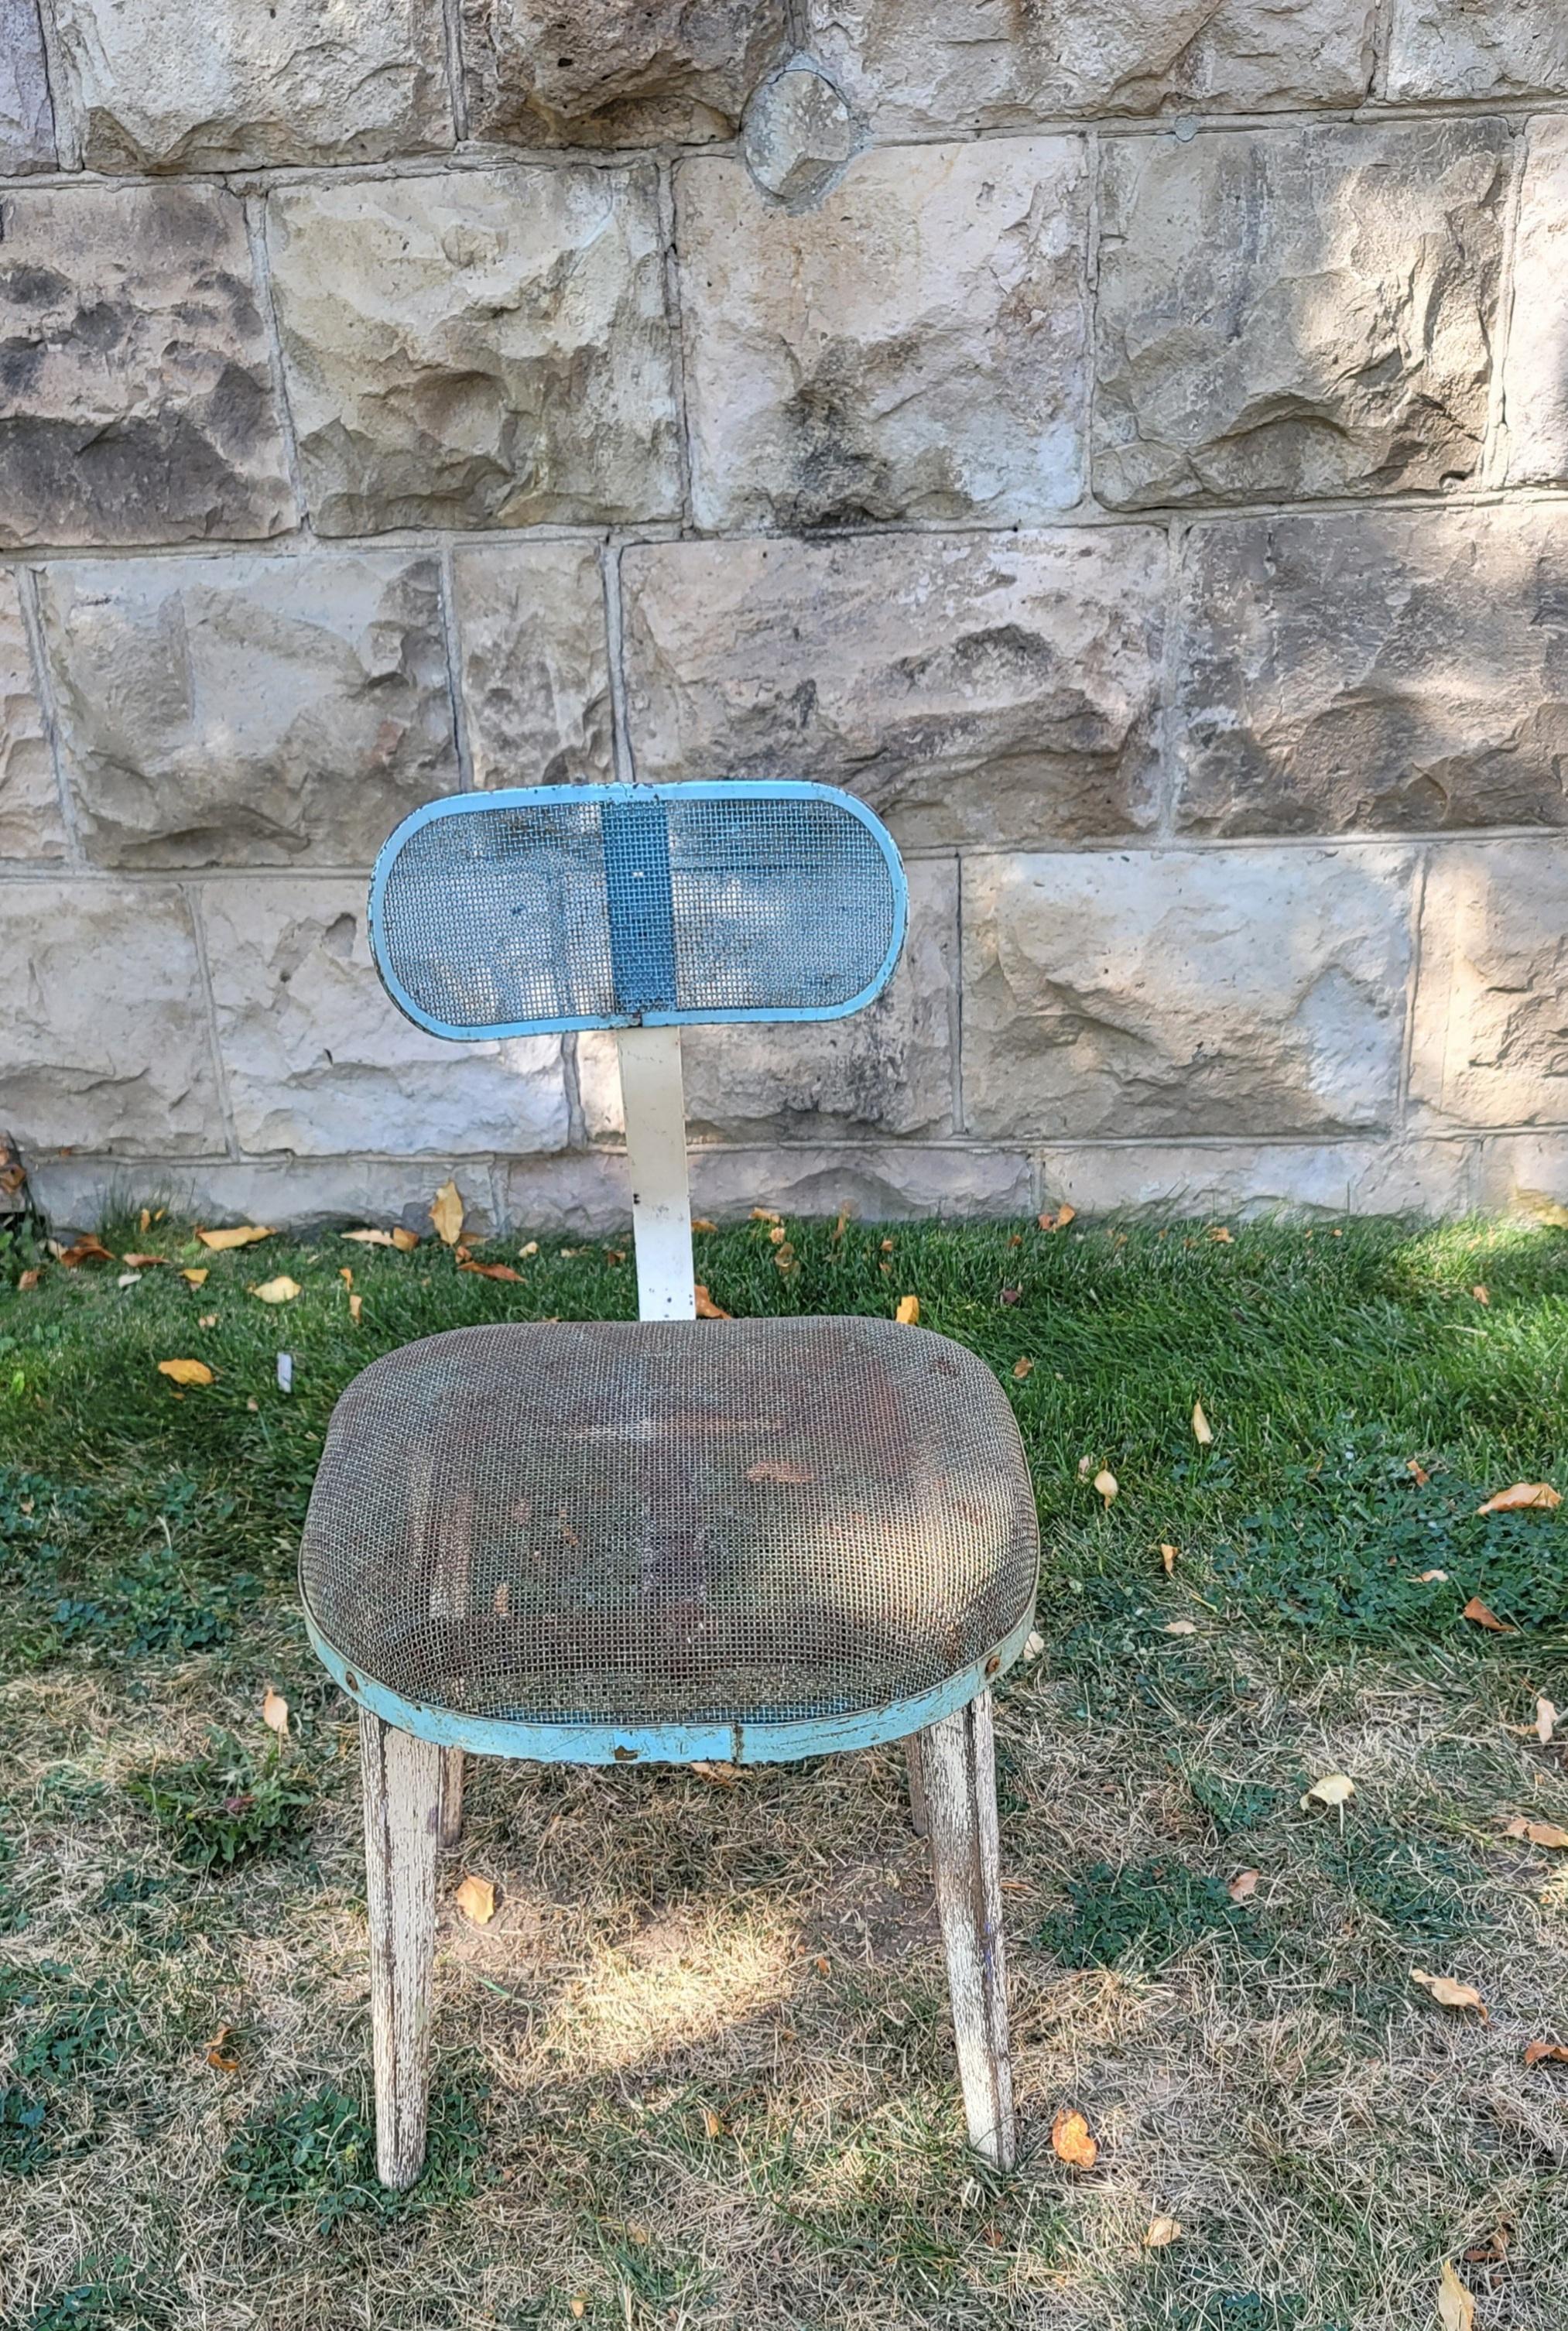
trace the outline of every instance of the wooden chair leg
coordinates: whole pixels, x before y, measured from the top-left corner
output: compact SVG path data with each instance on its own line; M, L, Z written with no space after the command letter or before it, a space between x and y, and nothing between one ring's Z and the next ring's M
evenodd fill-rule
M463 1817L464 1752L460 1748L449 1748L441 1752L442 1757L439 1842L443 1851L454 1847L461 1837Z
M920 1749L920 1736L917 1733L907 1736L904 1742L910 1822L912 1832L917 1838L925 1839L929 1832L925 1784Z
M961 2086L970 2144L994 2165L1011 2169L1016 2157L1016 2134L1008 2038L992 1709L989 1693L983 1693L967 1707L925 1729L920 1746L936 1901L946 1949Z
M396 2190L415 2183L423 2166L428 2108L431 2007L442 1751L362 1711L359 1717L365 1819L378 2171L382 2184Z

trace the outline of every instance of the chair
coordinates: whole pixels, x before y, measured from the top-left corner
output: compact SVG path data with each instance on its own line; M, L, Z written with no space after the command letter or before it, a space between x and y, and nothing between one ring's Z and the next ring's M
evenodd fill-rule
M499 1324L439 1334L380 1357L349 1384L334 1411L303 1532L300 1585L314 1648L360 1712L379 2177L397 2189L415 2182L424 2161L437 1852L459 1834L464 1755L584 1763L774 1761L905 1739L915 1828L929 1837L969 2141L993 2164L1012 2165L1016 2145L1005 2005L990 1681L1017 1656L1031 1624L1039 1543L1031 1485L1012 1408L991 1372L959 1345L915 1327L864 1317L714 1322L696 1319L679 1046L686 1022L834 1019L867 1004L889 979L903 939L906 887L892 840L860 803L822 785L735 783L511 790L440 800L412 814L383 849L370 892L370 939L385 985L417 1025L456 1041L603 1027L618 1029L641 1315L635 1322Z

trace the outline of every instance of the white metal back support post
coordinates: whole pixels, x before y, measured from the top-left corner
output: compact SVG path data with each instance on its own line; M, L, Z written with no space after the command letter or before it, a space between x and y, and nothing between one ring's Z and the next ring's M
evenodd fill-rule
M635 1026L619 1031L619 1058L626 1139L632 1184L632 1210L640 1317L645 1319L695 1318L694 1270L679 1028Z

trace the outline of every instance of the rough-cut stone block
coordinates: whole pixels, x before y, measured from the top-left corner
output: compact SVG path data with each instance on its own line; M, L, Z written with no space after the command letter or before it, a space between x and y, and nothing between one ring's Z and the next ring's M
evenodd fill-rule
M968 1130L990 1137L1320 1134L1381 1127L1390 1122L1398 1091L1410 949L1411 852L1388 847L1321 852L1287 847L1199 852L1172 851L975 858L964 865L964 1090Z
M655 178L651 168L502 167L275 190L268 203L272 274L305 486L316 526L325 533L371 532L408 526L515 526L546 522L649 520L679 513L675 411Z
M0 544L125 544L271 535L293 523L293 510L241 204L215 186L33 188L6 195L0 209L0 388L7 417L0 425Z
M1564 282L1568 281L1568 119L1544 118L1531 124L1516 246L1514 297L1504 377L1509 483L1550 484L1568 482L1568 348L1563 324Z
M0 176L17 176L56 167L53 117L36 0L0 0Z
M168 1207L170 1214L208 1226L246 1223L304 1228L402 1224L424 1240L433 1240L429 1207L434 1193L448 1178L455 1180L465 1208L465 1229L484 1236L497 1228L489 1163L440 1156L396 1160L351 1158L259 1160L153 1158L130 1166L109 1165L90 1156L45 1160L30 1174L30 1185L56 1232L68 1225L86 1230L99 1225L111 1206L118 1212L144 1201ZM340 1254L352 1267L353 1247L344 1246Z
M818 199L863 140L860 126L834 84L803 61L765 79L753 96L745 119L741 152L754 178L764 190L781 201L800 202Z
M107 1156L182 1156L223 1148L223 1128L214 1074L195 941L185 901L172 886L32 880L0 883L0 992L5 998L0 1117L25 1154L70 1147Z
M850 162L831 199L808 211L782 212L736 159L697 157L678 172L679 234L696 517L702 527L762 524L803 527L910 517L1028 522L1079 499L1086 387L1084 290L1088 174L1079 140L1046 138L865 151Z
M1439 489L1478 470L1484 433L1510 134L1500 120L1298 128L1112 142L1104 157L1094 470L1096 494L1118 507Z
M1363 0L808 0L812 47L883 136L952 128L1009 128L1066 113L1144 114L1167 108L1219 111L1355 103L1366 95L1372 67L1372 7Z
M64 855L65 837L58 794L40 705L35 692L16 576L0 569L0 859L53 860Z
M814 1023L693 1026L682 1032L686 1120L693 1137L746 1142L772 1135L786 1139L945 1134L952 1125L956 952L957 867L951 860L911 863L909 929L903 955L888 988L873 1004L844 1020ZM578 1072L584 1121L594 1137L621 1137L623 1133L616 1041L611 1033L579 1037Z
M1568 842L1534 840L1457 842L1434 849L1425 888L1411 1085L1412 1101L1449 1120L1480 1127L1568 1123Z
M432 556L393 551L288 557L181 558L51 567L43 577L43 609L69 780L88 854L98 862L128 867L314 862L367 866L393 825L414 805L458 783L437 562Z
M1070 1203L1082 1215L1145 1213L1162 1220L1265 1216L1279 1213L1325 1216L1410 1213L1445 1217L1465 1213L1473 1201L1471 1146L1458 1141L1341 1141L1316 1144L1288 1142L1141 1142L1050 1146L1039 1158L1044 1203L1050 1207Z
M1164 543L1154 531L1130 527L998 537L921 535L803 544L779 541L645 546L623 553L629 716L638 774L643 778L807 777L844 785L867 799L908 845L1021 844L1124 835L1153 817L1155 775L1154 735L1162 650Z
M369 1148L404 1154L547 1150L565 1145L568 1125L559 1038L538 1037L458 1047L427 1036L402 1016L383 990L367 949L364 882L277 880L267 883L214 882L204 887L203 909L218 1034L236 1132L243 1150L313 1156L342 1155Z
M1518 504L1486 509L1286 518L1197 528L1189 539L1182 590L1176 730L1182 760L1177 825L1219 834L1417 830L1450 826L1568 824L1568 534L1559 511Z
M1502 1135L1487 1137L1480 1143L1476 1193L1470 1203L1474 1208L1512 1214L1558 1229L1568 1227L1568 1133Z
M1557 0L1395 0L1388 70L1389 95L1397 100L1487 99L1568 92L1568 16Z
M474 134L538 147L561 143L610 147L725 138L733 132L751 86L775 58L786 33L784 0L642 0L633 8L622 0L462 0L463 50L470 125Z
M113 173L167 169L225 170L250 166L377 159L451 143L441 0L240 0L215 12L208 0L52 0L65 89L81 129L86 166Z
M597 548L579 543L513 544L500 542L460 547L453 557L453 590L460 640L461 680L475 783L483 787L602 781L612 777L611 704L603 582Z
M1031 1208L1033 1180L1028 1159L1020 1153L965 1146L844 1143L818 1146L773 1146L765 1148L696 1146L690 1157L694 1212L715 1221L743 1219L758 1204L808 1217L834 1218L844 1209L865 1223L936 1215L965 1217L1020 1215ZM627 1229L631 1213L629 1170L623 1154L601 1151L510 1163L506 1169L505 1218L518 1230L558 1229L597 1235ZM701 1234L698 1234L697 1272L703 1273Z

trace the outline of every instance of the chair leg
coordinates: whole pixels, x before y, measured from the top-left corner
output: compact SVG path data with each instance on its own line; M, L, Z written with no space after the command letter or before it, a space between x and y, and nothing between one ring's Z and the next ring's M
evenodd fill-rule
M928 1835L928 1822L925 1783L921 1760L919 1734L909 1734L904 1740L910 1824L913 1834L920 1840Z
M461 1748L449 1748L442 1751L441 1793L439 1841L443 1850L453 1848L461 1840L463 1820L464 1754Z
M991 1695L984 1692L965 1708L927 1727L921 1736L920 1757L925 1784L936 1902L946 1950L959 2069L969 2142L998 2168L1012 2168L1016 2156L1016 2135L1008 2039Z
M384 2185L402 2190L415 2183L423 2166L428 2108L431 2008L442 1765L440 1747L389 1726L363 1709L359 1717L365 1817L378 2173Z

